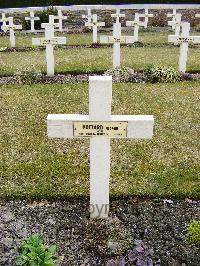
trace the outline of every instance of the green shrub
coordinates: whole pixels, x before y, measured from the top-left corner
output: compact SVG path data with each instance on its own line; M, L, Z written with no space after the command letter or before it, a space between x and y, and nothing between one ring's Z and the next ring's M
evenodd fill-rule
M17 80L20 84L26 84L30 85L38 82L42 77L42 73L38 70L32 65L32 66L25 68L24 69L24 70L17 71L17 74L16 72L15 76Z
M16 265L19 266L23 266L21 265L28 266L52 266L59 265L59 264L63 259L63 257L58 257L54 255L57 249L56 245L51 245L53 246L48 247L44 244L44 240L43 236L39 235L33 235L28 238L24 240L19 249L19 253L20 253L19 257L17 258Z
M187 238L188 242L192 243L196 245L200 246L200 221L193 221L189 224L188 229Z
M181 74L172 67L158 66L154 64L149 64L145 66L144 72L147 76L147 80L153 83L158 83L156 82L163 83L173 83L177 82L181 80Z

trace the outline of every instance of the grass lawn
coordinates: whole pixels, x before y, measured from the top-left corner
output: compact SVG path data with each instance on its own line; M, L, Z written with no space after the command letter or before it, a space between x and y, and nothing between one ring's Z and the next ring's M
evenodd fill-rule
M89 196L89 166L88 162L89 140L48 140L46 133L46 118L48 113L88 113L88 83L79 83L81 84L47 85L38 84L30 86L14 85L0 85L1 104L0 113L1 120L0 141L1 150L0 157L0 197L48 198L66 196ZM135 195L189 197L200 197L199 185L199 167L198 163L199 141L198 131L199 109L198 105L200 86L200 82L183 82L175 84L113 84L113 99L112 114L153 114L155 118L155 132L152 140L112 140L111 157L111 178L110 182L111 196L128 195Z
M60 48L55 50L55 71L58 73L77 72L82 73L88 72L103 71L112 67L112 48L102 48L94 49L88 48L64 49ZM160 47L156 48L150 47L122 47L121 52L122 66L128 66L136 70L143 70L146 64L153 63L168 66L172 66L178 69L179 48L171 46L172 47ZM31 51L27 52L13 52L9 53L5 52L0 53L0 75L8 75L16 73L17 70L22 70L31 65L35 65L37 69L39 69L46 73L45 51ZM187 70L194 72L200 72L200 53L198 48L190 48L189 51Z
M140 32L139 35L139 41L143 42L145 44L150 44L154 45L161 44L166 44L167 42L169 32ZM66 32L62 33L57 33L54 35L59 36L63 36L67 37L67 44L70 45L90 45L92 41L92 32L90 33L78 34L68 34ZM32 45L32 38L39 37L43 37L45 33L38 33L37 35L33 34L26 34L18 32L16 34L16 47L31 47ZM6 37L0 37L0 47L9 47L9 36L4 36ZM100 35L104 35L106 33L98 33L98 39ZM131 35L131 33L124 33L124 35Z

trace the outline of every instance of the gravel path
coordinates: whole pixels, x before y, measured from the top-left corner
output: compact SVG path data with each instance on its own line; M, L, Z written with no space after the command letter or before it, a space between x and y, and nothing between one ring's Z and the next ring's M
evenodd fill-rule
M22 239L31 234L36 233L40 233L44 234L48 244L56 243L59 248L58 254L66 257L61 265L105 265L108 260L115 259L123 254L125 255L132 246L135 239L140 239L151 248L154 250L153 261L157 265L191 265L196 266L200 265L200 256L198 248L186 243L185 238L188 223L193 220L198 220L200 216L200 201L193 201L188 199L179 201L175 200L151 199L122 198L111 200L110 213L110 218L104 221L90 220L88 210L89 204L88 200L79 199L75 199L67 201L58 201L50 202L44 201L38 202L16 201L0 201L0 266L7 266L15 265L15 259L17 255L17 248Z

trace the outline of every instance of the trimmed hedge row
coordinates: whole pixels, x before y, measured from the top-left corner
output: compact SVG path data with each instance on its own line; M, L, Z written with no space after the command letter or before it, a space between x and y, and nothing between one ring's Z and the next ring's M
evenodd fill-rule
M154 4L199 4L199 0L195 0L191 1L187 0L188 1L182 0L166 0L168 1L162 0L135 0L133 1L127 0L79 0L73 1L75 0L15 0L17 1L9 0L0 0L0 8L12 8L19 7L40 6L61 5L85 5L94 4L92 5L99 4L133 4L131 3L138 4L149 4L147 3Z

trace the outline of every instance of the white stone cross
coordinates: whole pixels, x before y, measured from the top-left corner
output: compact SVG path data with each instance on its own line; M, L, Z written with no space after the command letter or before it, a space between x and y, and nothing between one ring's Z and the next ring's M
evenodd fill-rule
M140 17L141 17L139 13L135 13L135 16L134 21L128 21L126 22L126 26L133 26L134 28L134 34L135 42L138 42L139 41L138 32L139 32L139 28L140 26L142 27L146 27L146 25L145 21L140 21Z
M135 41L135 40L134 36L122 36L121 33L121 23L114 23L113 26L113 36L100 36L100 43L108 43L113 44L113 67L115 68L120 67L120 44L123 43L134 43Z
M40 18L39 17L35 17L34 15L34 11L30 11L30 17L25 17L25 20L28 20L26 21L30 20L31 28L31 32L35 32L35 26L34 28L35 20L40 20Z
M169 21L168 24L170 27L171 25L174 30L175 28L175 35L180 35L181 23L182 25L181 18L182 17L181 13L177 13L175 16L174 21ZM179 43L175 42L174 44L176 45Z
M168 41L171 42L176 42L181 45L180 46L179 65L179 71L184 73L186 71L186 67L188 54L188 46L189 42L196 43L200 43L200 36L190 36L190 23L186 22L182 22L182 26L181 24L182 30L180 35L169 35L168 37Z
M145 21L145 27L146 29L148 24L149 18L155 16L153 14L149 14L148 11L148 9L145 9L145 13L144 14L140 14L140 17L144 17L145 18L144 23Z
M115 14L111 14L112 19L113 18L116 18L116 23L119 23L120 21L119 22L120 18L126 17L125 16L125 14L120 14L120 9L117 9Z
M92 16L91 9L88 9L88 14L86 15L82 15L82 18L86 18L88 23L91 23L92 19ZM91 29L91 27L87 27L90 29Z
M168 13L167 16L167 17L172 18L172 22L176 21L175 20L176 12L176 8L175 10L174 8L172 13ZM172 29L175 29L175 25L174 26L173 24Z
M85 26L92 27L93 27L93 43L97 43L97 27L101 26L105 26L105 22L97 22L97 14L93 14L92 17L92 22L85 22Z
M89 79L89 115L71 114L49 114L47 118L47 130L49 138L65 139L80 138L90 138L90 218L104 218L108 217L109 207L109 189L110 167L110 139L113 138L136 139L150 139L153 135L153 131L154 119L152 115L111 115L112 93L112 76L91 76Z
M59 23L59 32L62 32L63 30L63 22L61 21L66 20L67 20L68 17L63 15L61 10L58 10L58 15L54 17L56 18L54 19L58 19L59 20L58 25Z
M2 24L2 26L6 26L6 22L8 22L8 17L7 19L5 13L0 14L2 15L2 19L1 17L0 21ZM6 32L6 29L3 31Z
M54 56L53 49L54 45L61 44L66 44L66 37L55 37L54 34L54 30L55 24L51 23L42 23L41 27L44 28L45 28L45 37L43 38L32 38L32 43L33 45L46 46L46 55L47 71L47 75L49 76L53 76L54 74Z
M8 24L0 26L2 27L0 28L4 31L9 31L10 37L10 47L15 47L15 35L14 30L18 30L22 29L22 25L14 25L13 21L13 17L8 17Z

